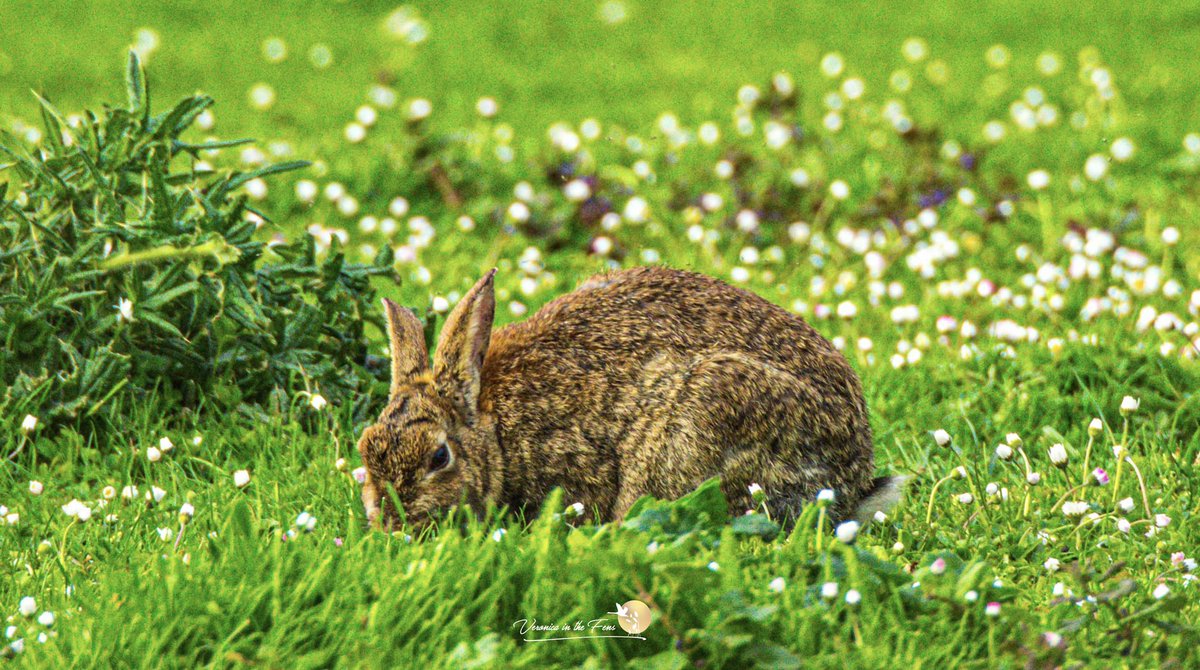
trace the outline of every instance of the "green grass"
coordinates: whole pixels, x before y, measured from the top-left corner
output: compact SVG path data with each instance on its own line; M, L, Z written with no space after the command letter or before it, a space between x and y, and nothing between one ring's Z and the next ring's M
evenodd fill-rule
M793 532L767 540L705 512L714 502L703 493L673 507L646 509L628 524L568 528L557 497L530 520L493 513L418 539L366 530L353 475L358 422L349 403L313 410L300 392L278 413L220 412L209 401L182 408L167 391L115 397L103 422L20 428L24 411L1 417L0 451L21 453L0 472L0 502L20 519L0 526L0 614L25 646L15 661L29 666L506 667L1024 667L1027 662L1095 667L1197 665L1196 503L1200 457L1200 351L1196 350L1200 271L1195 179L1200 161L1183 143L1195 128L1196 8L1020 2L984 10L953 2L910 11L794 4L784 8L718 2L705 8L627 3L629 19L616 27L600 22L595 3L544 3L499 16L486 5L422 5L431 38L415 47L393 43L379 28L394 5L298 4L285 10L139 3L112 8L0 5L0 113L33 125L39 111L28 89L44 91L64 112L122 98L123 49L139 26L154 26L163 42L148 63L157 110L200 88L218 99L216 136L257 135L264 152L316 161L311 171L272 177L255 205L274 217L258 237L345 236L351 257L370 258L384 245L405 248L395 267L404 283L378 289L421 310L468 288L484 268L497 265L498 321L515 321L609 264L660 262L724 277L800 313L841 346L864 380L881 472L914 474L901 506L842 546L811 508ZM655 618L643 641L607 639L528 643L513 622L587 622L634 597L650 603ZM419 125L385 109L363 143L346 143L342 130L384 70L400 96L432 98L435 114ZM738 136L730 117L737 88L751 82L767 93L777 70L790 70L803 97L798 108L758 106L751 137ZM564 197L558 175L565 162L619 213L634 196L646 199L651 216L605 228ZM1057 106L1057 123L1028 132L1015 129L1009 105L1033 85ZM867 88L836 133L823 129L824 97L848 76L862 76ZM710 118L721 127L718 144L671 147L656 119L674 111L688 131ZM579 154L550 145L547 124L598 118L604 131ZM898 53L904 38L922 35L950 73L942 85ZM301 179L343 185L358 203L349 216L322 196L309 205L294 194ZM1076 55L1090 44L1113 75L1116 97L1103 105ZM1109 156L1122 136L1136 149L1095 181L1084 175L1088 156ZM769 121L799 125L804 135L775 150L764 145L762 129ZM902 100L918 131L901 137L880 112L887 100ZM250 109L246 91L260 80L276 88L278 102L266 113ZM1068 229L1113 235L1113 248L1076 249ZM270 35L284 38L291 54L281 65L266 64L260 46ZM847 72L830 81L817 64L832 49L846 56ZM318 41L333 48L335 66L316 71L305 54ZM483 93L498 97L500 121L476 118L473 103ZM1061 54L1062 74L1045 78L1034 62L1047 49ZM410 202L392 234L379 229L396 195ZM983 54L995 42L1008 45L1012 64L994 70ZM915 75L911 92L889 91L887 81L901 67ZM60 508L74 498L89 504L90 521L71 520ZM220 169L242 167L236 148L204 158ZM981 128L995 118L1008 123L1004 140L989 143ZM1080 487L1096 466L1112 477L1108 485ZM146 457L163 436L176 445L156 463ZM1011 461L996 455L1011 433L1021 437ZM742 209L758 213L758 230L738 230ZM1096 517L1066 516L1062 505L1079 501ZM936 223L915 223L937 192ZM302 511L318 519L311 533L294 529ZM1064 443L1068 465L1056 468L1048 451ZM1117 466L1113 444L1126 444L1132 465ZM1118 410L1126 394L1142 401L1127 417ZM1038 168L1051 178L1043 191L1028 182ZM829 195L835 179L850 187L845 201ZM17 612L26 595L38 601L32 617ZM871 262L853 236L873 236ZM737 166L727 179L715 174L722 158ZM796 167L808 171L807 187L789 181ZM11 203L22 184L6 169ZM239 489L232 473L246 469L252 481ZM838 583L836 598L820 596L826 582ZM455 196L436 185L443 169ZM531 215L512 216L519 198ZM0 296L2 311L22 296Z

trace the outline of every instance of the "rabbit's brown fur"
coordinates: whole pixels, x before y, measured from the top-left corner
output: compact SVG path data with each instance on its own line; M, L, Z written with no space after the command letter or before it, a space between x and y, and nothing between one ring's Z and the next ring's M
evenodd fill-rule
M392 484L410 522L421 524L433 513L462 501L479 510L489 501L515 509L538 505L555 486L564 488L564 501L580 501L602 520L619 519L640 495L677 498L717 474L734 515L753 506L747 486L760 483L775 517L791 517L822 488L836 490L835 517L860 516L892 493L897 480L874 479L873 446L860 381L844 357L806 322L754 294L702 275L665 268L641 267L592 277L573 292L553 301L527 320L491 332L494 300L491 271L455 307L444 326L431 369L418 322L411 313L386 301L393 358L392 396L378 423L365 431L359 446L369 473L362 497L372 519L381 511L389 524L397 516L383 487Z

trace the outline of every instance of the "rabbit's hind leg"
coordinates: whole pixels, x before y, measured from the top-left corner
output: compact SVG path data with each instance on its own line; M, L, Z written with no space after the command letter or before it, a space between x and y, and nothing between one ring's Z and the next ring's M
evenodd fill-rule
M820 437L828 431L828 413L836 410L804 380L739 351L698 356L682 366L662 370L654 384L644 387L640 415L621 448L621 484L613 516L619 519L638 497L648 494L667 499L681 497L711 476L722 476L722 488L734 515L753 507L748 487L756 482L766 490L773 515L789 517L798 512L801 502L811 499L820 488L838 488L837 478L854 474L833 466L839 461Z

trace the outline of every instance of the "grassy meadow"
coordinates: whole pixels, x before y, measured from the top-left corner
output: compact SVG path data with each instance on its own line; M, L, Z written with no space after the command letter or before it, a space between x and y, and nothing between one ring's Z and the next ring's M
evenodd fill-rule
M1022 1L984 8L955 0L908 8L855 3L653 3L630 0L512 3L154 3L0 3L0 453L1 662L23 667L870 668L1196 667L1200 662L1197 495L1200 491L1200 116L1196 86L1200 6ZM750 289L804 317L844 352L864 380L880 474L910 474L903 502L866 526L832 528L817 500L792 529L781 529L759 509L730 521L713 481L681 501L642 501L622 524L580 524L559 494L525 519L497 509L480 518L454 517L423 537L366 529L356 439L387 401L381 296L416 309L434 336L446 313L485 270L497 267L497 324L521 320L597 271L655 263L700 271ZM631 598L649 605L652 621L641 637L586 637L594 623Z

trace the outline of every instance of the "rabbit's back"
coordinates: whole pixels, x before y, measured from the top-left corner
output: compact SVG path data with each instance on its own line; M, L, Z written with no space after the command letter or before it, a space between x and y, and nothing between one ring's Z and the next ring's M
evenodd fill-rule
M654 412L672 386L687 385L689 376L727 361L762 371L773 393L803 393L806 412L801 440L811 456L838 467L852 498L868 485L873 462L870 432L859 380L843 356L802 319L752 293L699 274L674 269L642 267L595 276L573 292L553 301L527 320L495 331L484 366L483 402L497 413L512 497L535 496L580 477L587 481L575 488L612 487L622 478L619 446L646 412ZM748 406L734 369L726 366L729 389L713 389L712 394L728 393L731 406ZM720 394L709 398L721 405Z

